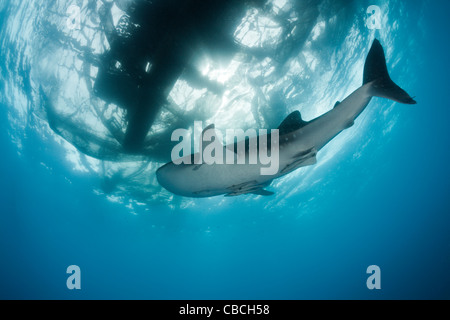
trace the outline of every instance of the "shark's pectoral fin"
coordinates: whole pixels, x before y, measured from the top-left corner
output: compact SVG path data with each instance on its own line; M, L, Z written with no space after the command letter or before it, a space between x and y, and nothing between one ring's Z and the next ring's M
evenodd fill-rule
M260 190L256 190L251 193L253 194L263 196L271 196L275 194L274 192L263 189L258 189Z
M230 192L225 195L227 197L242 195L247 194L253 194L265 196L269 196L274 194L274 193L263 189L268 186L269 186L272 181L269 181L262 184L255 181L249 181L251 182L246 182L238 185L234 185L228 188Z
M241 191L231 192L225 195L225 197L230 197L242 195L247 194L252 194L262 196L271 196L275 194L274 192L270 191L261 188L251 191Z
M317 163L317 159L316 156L313 156L301 162L301 166L306 166L315 165Z
M317 163L317 157L316 159L317 152L316 148L313 148L306 151L300 152L293 158L292 162L287 165L282 169L280 173L285 174L293 171L301 167L313 165Z

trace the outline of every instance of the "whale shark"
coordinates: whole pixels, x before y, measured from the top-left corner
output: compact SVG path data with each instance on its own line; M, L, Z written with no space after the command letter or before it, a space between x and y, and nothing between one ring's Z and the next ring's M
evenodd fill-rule
M313 165L317 163L317 153L329 142L344 130L353 126L355 120L365 109L373 97L379 97L389 99L404 104L417 104L410 95L391 80L388 72L384 50L379 41L375 38L364 63L363 84L341 102L337 102L331 110L310 121L304 121L299 111L294 111L284 119L278 128L278 169L275 174L267 175L261 174L262 164L201 164L186 162L169 162L158 169L155 176L162 187L175 194L186 197L210 197L222 195L229 196L236 196L246 194L253 194L267 196L275 194L265 189L275 179L288 174L299 168ZM236 152L237 147L235 143L222 146L226 152ZM258 151L246 144L246 157L252 157L250 153ZM214 130L212 125L207 130ZM194 154L186 157L196 157ZM267 137L267 141L273 141Z

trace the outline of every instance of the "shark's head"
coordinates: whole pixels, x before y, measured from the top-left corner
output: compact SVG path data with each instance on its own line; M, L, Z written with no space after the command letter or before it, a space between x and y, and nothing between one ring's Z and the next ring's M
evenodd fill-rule
M156 172L156 176L159 184L167 190L177 195L187 197L206 197L216 195L216 193L211 191L207 188L203 188L200 178L196 176L196 171L199 167L199 165L180 164L178 165L171 162L159 168Z
M182 175L180 171L181 167L176 165L172 161L160 167L156 172L156 176L158 181L161 186L173 193L179 194L182 189L177 183Z

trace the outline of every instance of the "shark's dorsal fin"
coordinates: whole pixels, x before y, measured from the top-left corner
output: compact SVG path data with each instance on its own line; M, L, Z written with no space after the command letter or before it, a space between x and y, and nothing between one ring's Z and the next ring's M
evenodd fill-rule
M287 116L283 121L278 128L280 136L294 131L299 129L309 123L305 121L304 121L301 116L300 112L297 110Z
M335 108L342 102L338 101L337 101L334 106L333 108Z
M203 137L205 133L205 132L211 129L215 130L215 125L213 124L211 124L209 125L203 129L202 133L201 134L201 138L203 141Z

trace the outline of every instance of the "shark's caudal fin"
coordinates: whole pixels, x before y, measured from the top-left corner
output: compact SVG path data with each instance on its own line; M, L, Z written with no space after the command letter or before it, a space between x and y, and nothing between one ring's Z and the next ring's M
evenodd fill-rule
M375 39L370 50L365 62L363 84L373 82L371 90L371 94L374 96L386 98L405 104L416 104L416 101L405 91L393 82L390 77L387 69L385 56L383 48L378 40Z

